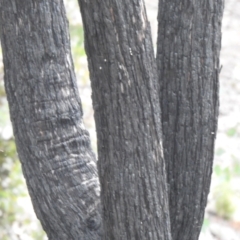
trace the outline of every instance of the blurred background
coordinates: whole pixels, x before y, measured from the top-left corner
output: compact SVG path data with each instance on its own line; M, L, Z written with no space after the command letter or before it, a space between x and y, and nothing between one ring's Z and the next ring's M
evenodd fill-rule
M220 106L218 130L217 138L215 146L215 156L211 188L208 200L203 227L200 237L201 240L240 240L240 10L240 0L227 0L225 3L225 9L222 27L223 32L222 41L221 62L222 68L220 76ZM47 239L33 210L28 194L17 155L9 115L7 102L4 90L2 57L0 48L0 240L43 240ZM91 91L83 40L83 30L77 0L65 0L65 4L69 21L71 39L72 51L77 78L84 111L84 122L91 135L93 149L96 153L96 138L91 99ZM152 27L154 45L156 43L157 29L157 0L145 0L149 19Z

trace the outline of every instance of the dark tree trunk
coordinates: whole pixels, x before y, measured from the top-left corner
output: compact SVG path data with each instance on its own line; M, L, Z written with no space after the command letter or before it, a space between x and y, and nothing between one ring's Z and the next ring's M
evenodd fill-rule
M57 0L0 0L1 41L3 51L5 87L9 103L11 119L13 126L19 157L21 161L23 171L36 214L40 221L50 240L67 240L80 239L89 240L100 239L101 226L99 189L100 190L95 157L91 150L89 136L83 125L81 104L77 88L69 44L68 26L62 0Z
M157 89L157 74L149 23L146 16L145 8L142 1L113 0L109 1L89 1L79 0L85 31L85 45L88 58L93 94L93 103L94 107L98 141L99 172L101 187L101 198L103 205L103 215L104 239L111 240L140 240L167 240L171 239L170 232L168 202L164 163L163 159L159 101Z
M220 30L223 6L223 0L211 1L187 1L179 0L159 1L159 22L157 64L154 56L149 23L146 16L145 8L141 0L128 1L124 0L89 1L79 0L85 29L85 42L93 91L93 100L98 139L99 169L103 215L101 220L100 189L95 158L91 150L89 136L82 123L82 112L80 99L77 89L69 43L68 27L62 0L0 0L0 21L4 66L4 78L16 143L24 174L36 213L48 235L50 240L97 240L101 239L112 240L172 240L197 240L201 228L210 182L212 167L214 141L216 132L218 109L218 91L219 57L221 35ZM163 128L163 141L166 169L163 158L161 125Z
M223 0L211 1L202 0L198 1L191 0L187 1L181 0L159 0L157 59L160 87L160 98L162 113L163 139L164 154L167 168L167 176L169 187L169 205L173 240L194 240L198 239L203 219L210 184L213 159L214 144L217 128L218 106L219 105L218 96L219 57L221 38L221 23L223 8Z

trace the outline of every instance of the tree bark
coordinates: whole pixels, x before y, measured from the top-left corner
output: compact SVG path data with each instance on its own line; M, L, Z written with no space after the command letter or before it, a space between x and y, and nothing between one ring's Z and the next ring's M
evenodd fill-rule
M157 55L157 61L160 89L160 99L162 112L163 142L164 154L167 167L167 176L169 187L169 205L171 221L172 235L173 240L194 240L198 239L203 220L211 178L214 148L214 144L217 128L218 107L219 103L218 96L219 56L221 40L221 24L223 9L223 0L211 1L177 0L159 0Z
M27 0L23 1L13 0L0 0L1 41L3 52L5 86L7 95L17 148L23 171L36 214L40 221L50 240L84 239L89 240L101 239L100 190L95 157L90 146L89 134L84 128L82 120L82 110L74 73L69 41L68 26L62 0Z
M99 167L102 207L100 203L100 187L95 157L90 146L89 135L82 124L82 110L75 77L69 43L68 25L62 0L0 0L0 21L4 66L4 80L18 153L34 208L50 240L80 239L84 240L113 239L134 240L169 240L173 239L190 240L198 239L203 219L209 189L212 167L214 141L217 129L219 57L221 34L220 30L223 7L223 0L211 1L159 0L159 30L158 34L157 67L154 56L149 23L147 19L143 1L139 0L128 1L124 0L89 1L79 0L85 31L85 41L93 92L93 99L98 141ZM162 144L162 125L163 127L163 143L166 166L164 162ZM100 218L103 209L103 220Z
M161 125L160 121L161 117L157 88L157 73L151 37L150 26L147 18L143 1L109 0L100 2L96 0L90 1L79 0L85 31L85 44L88 60L93 93L93 100L98 142L99 171L101 187L101 198L103 205L103 217L104 239L111 240L117 239L128 240L157 240L171 240L170 231L167 188L162 149Z

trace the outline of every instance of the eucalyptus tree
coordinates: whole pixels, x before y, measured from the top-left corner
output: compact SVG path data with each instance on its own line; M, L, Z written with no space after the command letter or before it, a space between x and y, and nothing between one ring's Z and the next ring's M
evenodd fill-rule
M198 239L203 219L210 182L218 112L218 91L219 57L221 37L221 23L223 8L223 0L210 1L178 0L159 0L157 53L155 57L152 43L150 25L147 19L144 2L140 0L129 1L123 0L91 1L79 0L84 28L85 45L89 67L98 143L98 162L91 149L88 131L83 127L81 102L77 88L71 54L67 18L62 0L0 0L1 41L3 53L5 85L18 153L28 188L36 214L50 239L80 239L87 240L104 239L111 240L116 239L191 240Z

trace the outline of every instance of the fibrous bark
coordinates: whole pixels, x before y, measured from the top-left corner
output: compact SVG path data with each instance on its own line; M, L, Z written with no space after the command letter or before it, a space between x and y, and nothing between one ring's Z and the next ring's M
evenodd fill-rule
M36 213L48 235L50 240L80 239L93 240L102 238L107 240L122 239L171 240L171 232L174 239L189 240L198 239L209 189L213 156L214 139L216 134L218 107L218 91L219 57L221 35L220 30L223 6L223 0L211 1L159 0L159 23L157 59L158 75L152 45L150 29L143 2L139 0L128 1L124 0L89 1L79 0L85 29L85 42L93 91L93 99L98 140L99 169L102 192L101 196L103 211L103 238L100 204L98 175L96 167L96 160L91 150L89 136L82 123L82 109L75 78L69 44L68 28L62 0L0 0L0 22L4 64L5 84L17 147L23 170ZM163 143L167 176L163 159L161 126L163 126ZM171 229L170 233L169 209L170 208Z
M79 0L85 31L85 44L88 60L93 93L93 100L98 142L99 171L101 187L101 198L103 205L103 215L104 239L111 240L117 239L128 240L157 240L171 240L168 210L168 202L164 163L163 159L159 101L157 89L157 74L149 23L147 19L143 1L112 0L102 1L89 1Z
M69 43L68 25L62 0L0 0L0 9L1 39L3 53L5 86L7 95L17 148L23 171L36 214L48 236L52 240L70 240L77 239L93 240L101 238L100 191L95 157L91 150L89 136L82 123L82 110L75 77Z
M203 220L205 207L207 202L212 170L214 144L217 128L217 122L219 101L218 98L219 56L221 39L221 23L223 8L223 0L214 1L210 0L204 1L186 0L159 0L158 28L157 61L160 89L160 98L162 113L163 139L164 156L167 168L167 176L169 187L169 205L171 221L172 234L173 240L194 240L198 239Z

